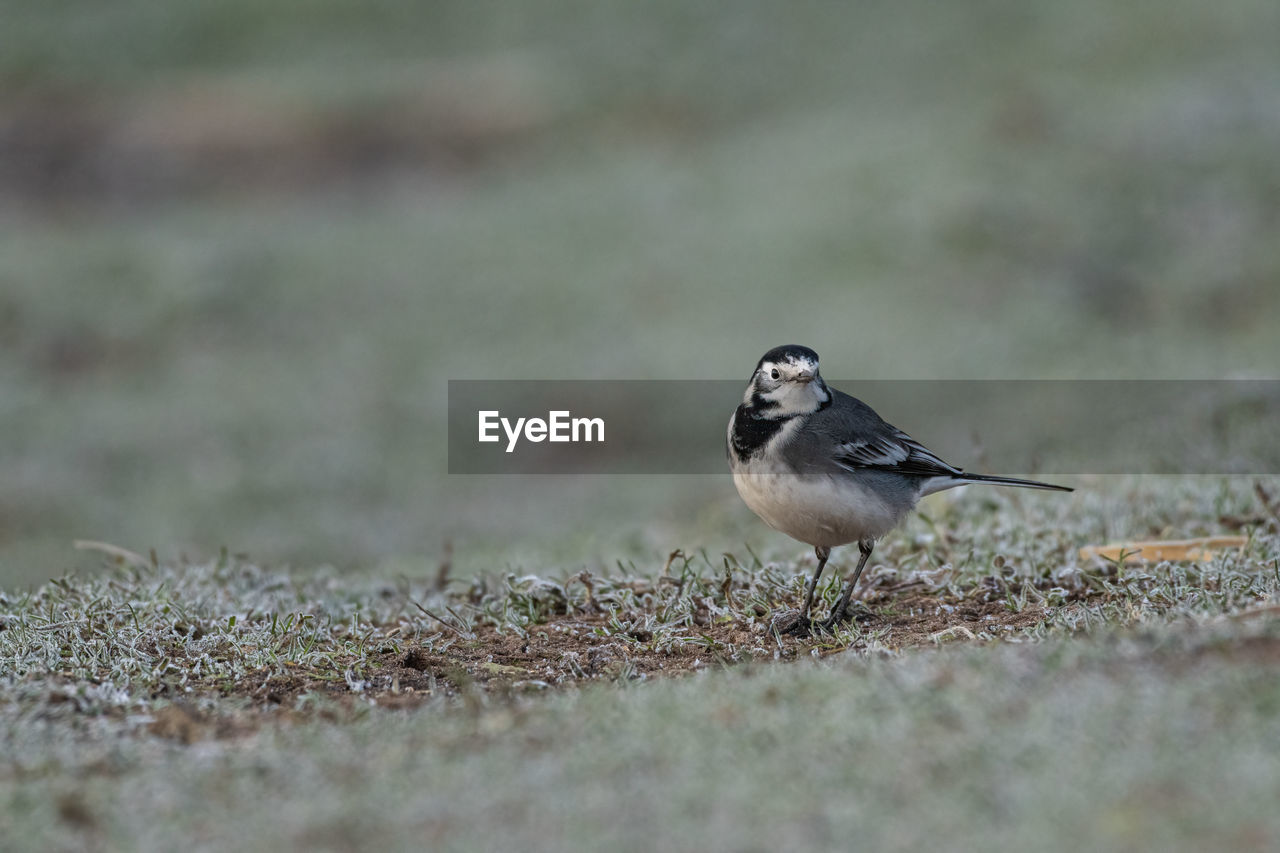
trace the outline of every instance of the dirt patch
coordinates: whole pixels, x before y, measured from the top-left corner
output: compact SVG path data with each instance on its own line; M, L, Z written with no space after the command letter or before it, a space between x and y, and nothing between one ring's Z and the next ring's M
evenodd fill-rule
M778 635L768 629L769 618L745 619L725 618L665 637L642 627L619 631L616 612L563 613L519 631L485 623L434 647L415 645L398 652L378 654L357 678L335 682L332 672L298 670L247 678L228 688L225 694L250 698L256 705L292 708L305 693L369 702L388 708L414 707L434 697L463 695L529 693L599 681L623 681L687 675L709 667L724 667L747 661L784 661L816 653L819 657L873 645L894 650L953 642L997 639L1043 623L1049 612L1033 605L1014 613L1004 602L928 595L880 593L859 606L855 627L802 639ZM188 740L186 720L165 721L166 734L176 725L178 739Z
M885 644L900 648L943 642L955 638L975 639L980 635L998 637L1039 625L1050 615L1047 609L1037 606L1028 606L1013 612L1003 600L988 601L970 597L949 600L930 595L910 594L896 599L886 595L881 602L872 601L870 609L859 616L859 625L865 631L883 631Z

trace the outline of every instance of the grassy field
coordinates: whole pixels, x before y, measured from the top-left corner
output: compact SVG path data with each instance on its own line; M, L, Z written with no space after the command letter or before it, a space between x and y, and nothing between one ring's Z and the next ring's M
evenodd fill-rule
M812 555L750 517L725 477L461 477L445 473L445 383L460 378L743 379L763 350L786 341L814 346L833 379L984 378L1275 378L1280 352L1280 7L1258 0L1119 8L1104 3L816 4L432 3L57 3L12 0L0 39L0 849L241 848L642 849L919 848L941 839L962 848L1269 849L1280 843L1275 609L1280 538L1264 493L1280 494L1274 471L1250 477L1071 476L1072 496L978 491L938 496L877 548L859 623L836 636L801 642L768 636L768 613L794 603ZM1112 566L1077 556L1086 544L1241 533L1249 545L1197 562ZM108 542L125 551L74 550L73 540Z
M800 601L805 564L761 562L747 551L717 561L676 553L660 572L629 575L396 579L266 570L225 556L210 564L167 566L123 552L100 578L59 580L32 594L0 597L0 688L6 701L0 784L8 840L25 849L164 848L180 837L208 849L577 849L670 847L727 850L863 846L905 850L941 844L1009 849L1272 849L1277 842L1279 671L1280 513L1243 484L1159 481L1074 496L1069 507L1046 496L955 500L911 521L870 571L858 619L833 635L795 641L770 632L770 615ZM1090 539L1104 517L1122 518L1137 503L1175 530L1192 530L1215 514L1245 523L1248 544L1195 564L1122 565L1076 560L1073 543ZM820 589L824 609L839 593L835 578Z

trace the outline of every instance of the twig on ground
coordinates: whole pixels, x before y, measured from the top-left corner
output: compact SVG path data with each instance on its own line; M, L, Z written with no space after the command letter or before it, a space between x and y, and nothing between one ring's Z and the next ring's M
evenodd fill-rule
M474 639L474 634L459 628L451 623L432 612L416 600L409 598L410 602L422 612L429 617L435 620L464 639ZM456 614L452 614L457 618Z

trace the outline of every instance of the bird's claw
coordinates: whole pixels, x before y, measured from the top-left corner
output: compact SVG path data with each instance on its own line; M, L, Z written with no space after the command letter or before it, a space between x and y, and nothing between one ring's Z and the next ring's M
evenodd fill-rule
M832 612L827 619L818 625L827 633L834 634L837 627L842 624L854 621L855 617L853 610L858 609L865 615L871 612L861 603L850 602L843 607Z
M833 611L826 620L815 621L797 611L791 610L783 612L774 617L770 625L771 630L782 636L790 636L803 639L820 634L834 635L838 627L853 620L855 607L866 611L858 605L851 603L838 611Z
M840 611L831 613L827 619L820 623L822 630L829 634L834 634L837 626L851 619L851 615L846 609Z

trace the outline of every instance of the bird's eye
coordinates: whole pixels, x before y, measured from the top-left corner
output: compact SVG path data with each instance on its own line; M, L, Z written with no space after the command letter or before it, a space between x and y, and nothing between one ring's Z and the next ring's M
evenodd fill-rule
M771 371L771 378L777 381L780 377L780 372L776 368Z

